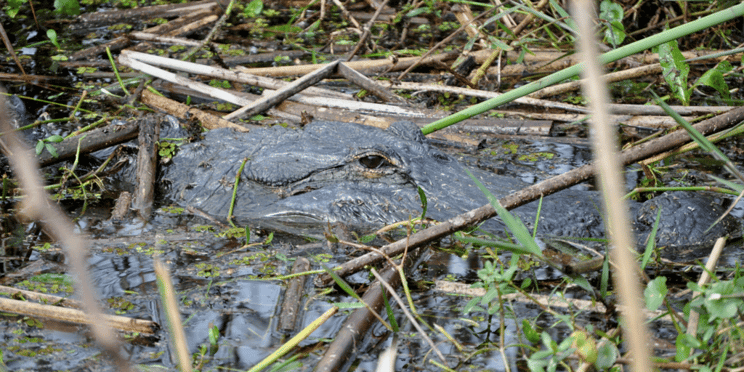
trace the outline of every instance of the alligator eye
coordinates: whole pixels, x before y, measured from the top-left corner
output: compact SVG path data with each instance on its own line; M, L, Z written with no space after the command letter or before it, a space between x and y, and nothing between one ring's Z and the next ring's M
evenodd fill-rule
M379 168L393 165L384 158L384 157L376 155L368 155L360 158L359 159L360 164L369 169L379 169Z

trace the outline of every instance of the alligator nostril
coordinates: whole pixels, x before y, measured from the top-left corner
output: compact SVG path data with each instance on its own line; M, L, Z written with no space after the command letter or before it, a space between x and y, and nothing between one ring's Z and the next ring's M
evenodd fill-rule
M384 157L376 155L369 155L359 158L359 162L365 167L371 169L377 169L382 167L391 165Z

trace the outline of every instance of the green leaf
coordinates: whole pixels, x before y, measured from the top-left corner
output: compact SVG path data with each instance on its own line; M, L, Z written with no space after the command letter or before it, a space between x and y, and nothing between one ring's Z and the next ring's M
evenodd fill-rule
M703 346L702 344L695 336L687 334L681 334L682 338L678 337L677 340L677 346L679 346L680 342L687 346L694 348L700 348Z
M690 136L701 148L710 153L718 160L724 163L724 167L732 174L736 176L739 180L744 181L744 174L741 173L733 162L719 149L676 112L670 108L667 104L659 99L654 92L650 92L655 96L658 105L681 126L687 131Z
M541 334L541 339L543 344L546 348L549 351L556 352L558 348L558 346L556 342L552 340L551 336L545 331L544 330Z
M411 17L415 17L421 14L425 13L430 12L430 9L427 7L422 6L422 7L417 8L405 14L407 15L404 16L411 18Z
M354 291L348 283L327 266L321 262L320 264L323 270L330 275L336 284L348 295L361 302L362 300L360 296ZM340 308L342 306L336 305Z
M529 371L534 372L540 372L544 371L544 367L548 364L547 360L542 360L542 358L538 358L534 356L538 353L534 353L527 361L527 364Z
M45 142L49 142L56 143L62 142L64 139L65 138L59 135L53 135L45 139Z
M489 290L488 290L485 295L481 297L481 305L485 305L490 303L497 298L499 294L497 290L493 288Z
M571 276L570 277L572 282L580 287L590 293L594 292L594 290L590 283L589 283L587 279L580 275L573 275Z
M61 49L60 45L57 39L57 35L55 30L51 29L48 29L47 32L47 36L55 47L58 49Z
M388 318L390 324L393 332L398 332L399 328L392 308L390 305L386 291L384 285L380 284L382 295L383 300L385 308Z
M738 193L741 193L744 189L744 185L739 184L720 178L713 175L710 175L713 179L722 184L732 189Z
M573 341L572 345L582 360L588 363L596 363L598 356L598 352L596 342L593 337L592 337L584 331L575 331L572 335Z
M660 276L648 283L647 287L644 291L644 294L646 302L646 307L651 311L655 311L662 304L665 297L668 291L666 285L666 277Z
M354 303L346 302L338 302L332 304L340 309L356 309L364 307L364 305L360 302L352 302Z
M605 31L605 40L609 41L611 44L616 46L621 44L624 40L626 35L625 31L624 26L621 22L617 21L612 21Z
M36 145L35 149L36 155L40 155L44 148L45 143L41 140L39 140Z
M372 241L376 238L376 235L374 234L368 234L370 235L365 235L360 238L359 240L362 244L366 244Z
M244 13L247 17L254 18L258 17L261 13L263 9L264 5L262 1L260 0L254 0L249 3L250 4L245 5L244 12Z
M45 149L55 158L59 157L58 156L57 152L53 145L46 143L45 145Z
M606 255L603 262L601 275L600 288L600 294L603 298L607 296L607 290L609 283L610 272L609 267L609 255Z
M597 351L597 359L595 363L595 367L600 371L608 369L614 365L617 359L618 353L616 346L613 344L608 342L600 345Z
M55 0L54 3L55 11L61 14L71 16L75 16L80 14L80 6L77 0Z
M604 0L600 5L600 13L599 18L605 21L606 26L604 33L604 40L615 46L621 44L624 40L626 35L624 27L622 23L623 17L623 7L609 0Z
M730 95L729 88L724 79L722 72L716 69L711 69L704 73L695 83L693 87L700 85L705 85L713 88L721 94L722 98L726 99L730 99Z
M738 307L742 300L723 298L725 299L706 299L704 303L705 307L710 315L711 322L717 318L729 319L737 315L738 311Z
M485 309L477 305L479 304L481 299L480 297L477 297L472 299L463 307L462 312L463 314L467 314L471 312L485 312Z
M215 346L217 345L219 337L219 328L216 326L212 326L209 330L208 334L210 345Z
M663 44L659 45L658 49L659 59L661 65L664 78L671 90L673 95L681 101L685 105L689 104L689 97L691 90L687 90L687 79L689 72L689 67L686 62L678 47L676 40Z
M523 332L528 341L534 344L537 344L540 340L540 335L537 331L527 319L523 319L522 324L522 326Z
M686 334L679 334L676 338L676 350L675 361L680 362L684 361L689 357L692 350L689 344L684 341L688 335Z
M498 48L505 51L511 51L514 49L513 48L498 38L490 36L488 36L488 41L491 45L491 49L496 49Z
M268 31L271 31L279 33L298 33L302 31L302 29L298 27L289 25L278 25L274 26L271 26L265 29Z
M279 362L275 363L269 371L270 372L290 372L297 371L303 369L303 363L297 360L290 359L280 364Z
M566 24L574 31L578 33L578 27L574 20L570 16L568 12L564 9L554 0L548 0L552 8L564 19Z
M47 273L33 276L32 279L34 281L44 283L54 283L58 284L73 285L73 280L69 275L63 274L57 274Z
M618 21L622 21L623 17L623 9L620 5L613 2L609 0L603 0L600 5L600 18L604 20L609 22Z
M11 18L15 18L15 17L19 11L21 6L28 1L26 0L8 0L8 5L5 9L7 15Z

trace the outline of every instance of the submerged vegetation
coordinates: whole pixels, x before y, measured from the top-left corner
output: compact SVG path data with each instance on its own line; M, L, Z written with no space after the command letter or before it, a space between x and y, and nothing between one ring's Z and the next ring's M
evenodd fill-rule
M741 117L726 125L734 128L707 138L688 124L720 119L742 104L743 65L744 5L734 1L669 2L605 0L598 2L593 35L582 35L565 2L405 1L378 4L372 1L223 1L206 11L151 8L172 3L164 0L11 0L3 4L0 15L4 44L1 79L7 91L1 107L38 158L52 197L93 241L88 264L94 279L74 287L76 293L96 282L106 313L153 321L153 334L124 328L126 349L108 342L93 325L99 349L82 332L45 320L53 315L19 309L32 298L44 304L64 304L80 274L60 263L76 260L51 227L15 218L25 191L4 161L2 202L3 284L4 305L0 325L7 337L0 344L0 370L97 369L108 363L102 351L118 355L119 368L130 362L147 369L215 370L225 368L280 371L342 368L328 354L351 356L347 370L372 370L379 363L392 365L389 370L621 370L641 357L632 354L626 312L643 313L652 338L647 346L654 369L741 371L744 352L744 274L740 236L725 237L709 257L697 246L692 259L679 253L673 262L654 238L662 211L658 209L647 245L634 254L635 266L622 267L607 251L608 239L535 236L541 220L523 221L512 217L491 194L489 201L509 230L497 235L479 228L476 217L448 239L449 230L426 241L433 203L419 187L422 213L371 235L328 226L325 237L293 236L233 221L232 208L221 216L203 216L197 211L156 199L154 212L135 203L138 216L109 217L122 188L121 168L138 154L137 144L87 155L86 143L98 130L124 133L131 124L157 117L155 125L189 127L189 137L161 135L154 146L160 168L168 165L184 146L226 115L243 130L263 126L303 127L310 119L369 122L384 126L403 118L424 117L422 133L429 135L457 122L463 131L440 138L459 142L455 155L463 161L534 184L591 162L589 121L599 121L582 106L593 101L575 84L583 68L576 45L581 37L594 37L606 52L599 58L612 73L606 81L613 103L607 126L617 126L625 152L683 126L699 148L663 154L627 165L628 198L648 199L668 190L706 191L735 197L744 193L741 175ZM321 103L306 98L242 115L233 112L257 99L264 89L285 90L281 80L308 75L319 65L341 59L393 93L390 97L336 69L324 79ZM337 276L334 269L364 252L401 246L409 259L419 257L416 248L431 240L431 252L416 269L405 259L386 270L362 266L363 274ZM615 279L625 269L642 284L645 309L626 308ZM198 64L197 71L158 74L169 65L135 58L135 52ZM340 325L363 312L376 313L371 327ZM273 81L241 80L218 68L277 78ZM367 338L348 336L355 351L338 352L345 327ZM299 321L283 319L294 287ZM242 166L234 178L220 181L237 191L247 159L234 159ZM384 276L404 288L399 298L394 292L373 280ZM294 283L307 278L337 286L326 288ZM388 111L367 103L382 103L417 115ZM726 200L740 223L742 215L733 200ZM382 352L389 347L394 358L386 363ZM137 138L136 130L118 143ZM309 190L281 190L291 195ZM350 100L348 107L333 101Z

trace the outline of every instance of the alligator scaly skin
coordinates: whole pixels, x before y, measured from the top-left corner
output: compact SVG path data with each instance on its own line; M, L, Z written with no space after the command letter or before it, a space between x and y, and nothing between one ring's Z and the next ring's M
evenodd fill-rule
M235 175L243 160L247 159L239 184L234 214L238 222L296 232L322 231L329 224L339 223L361 229L369 229L418 216L421 210L417 187L423 188L428 200L427 217L444 220L487 203L487 199L475 186L462 165L430 144L413 123L399 121L386 130L349 123L315 121L299 131L278 126L241 133L226 129L211 130L198 142L184 145L163 172L163 180L169 185L166 197L181 205L195 207L213 216L226 217L232 196ZM711 229L707 230L724 211L717 199L703 194L683 193L667 193L644 203L631 202L630 212L639 247L643 246L659 207L663 209L662 220L657 239L658 245L688 251L710 246L717 237L726 235L736 237L741 235L740 221L729 216ZM544 199L538 224L538 234L556 236L600 238L605 236L599 193L590 191L565 190ZM527 185L519 180L474 169L469 170L499 198ZM537 201L513 210L529 227L534 223L537 210ZM495 219L483 225L487 230L504 231L501 223Z

